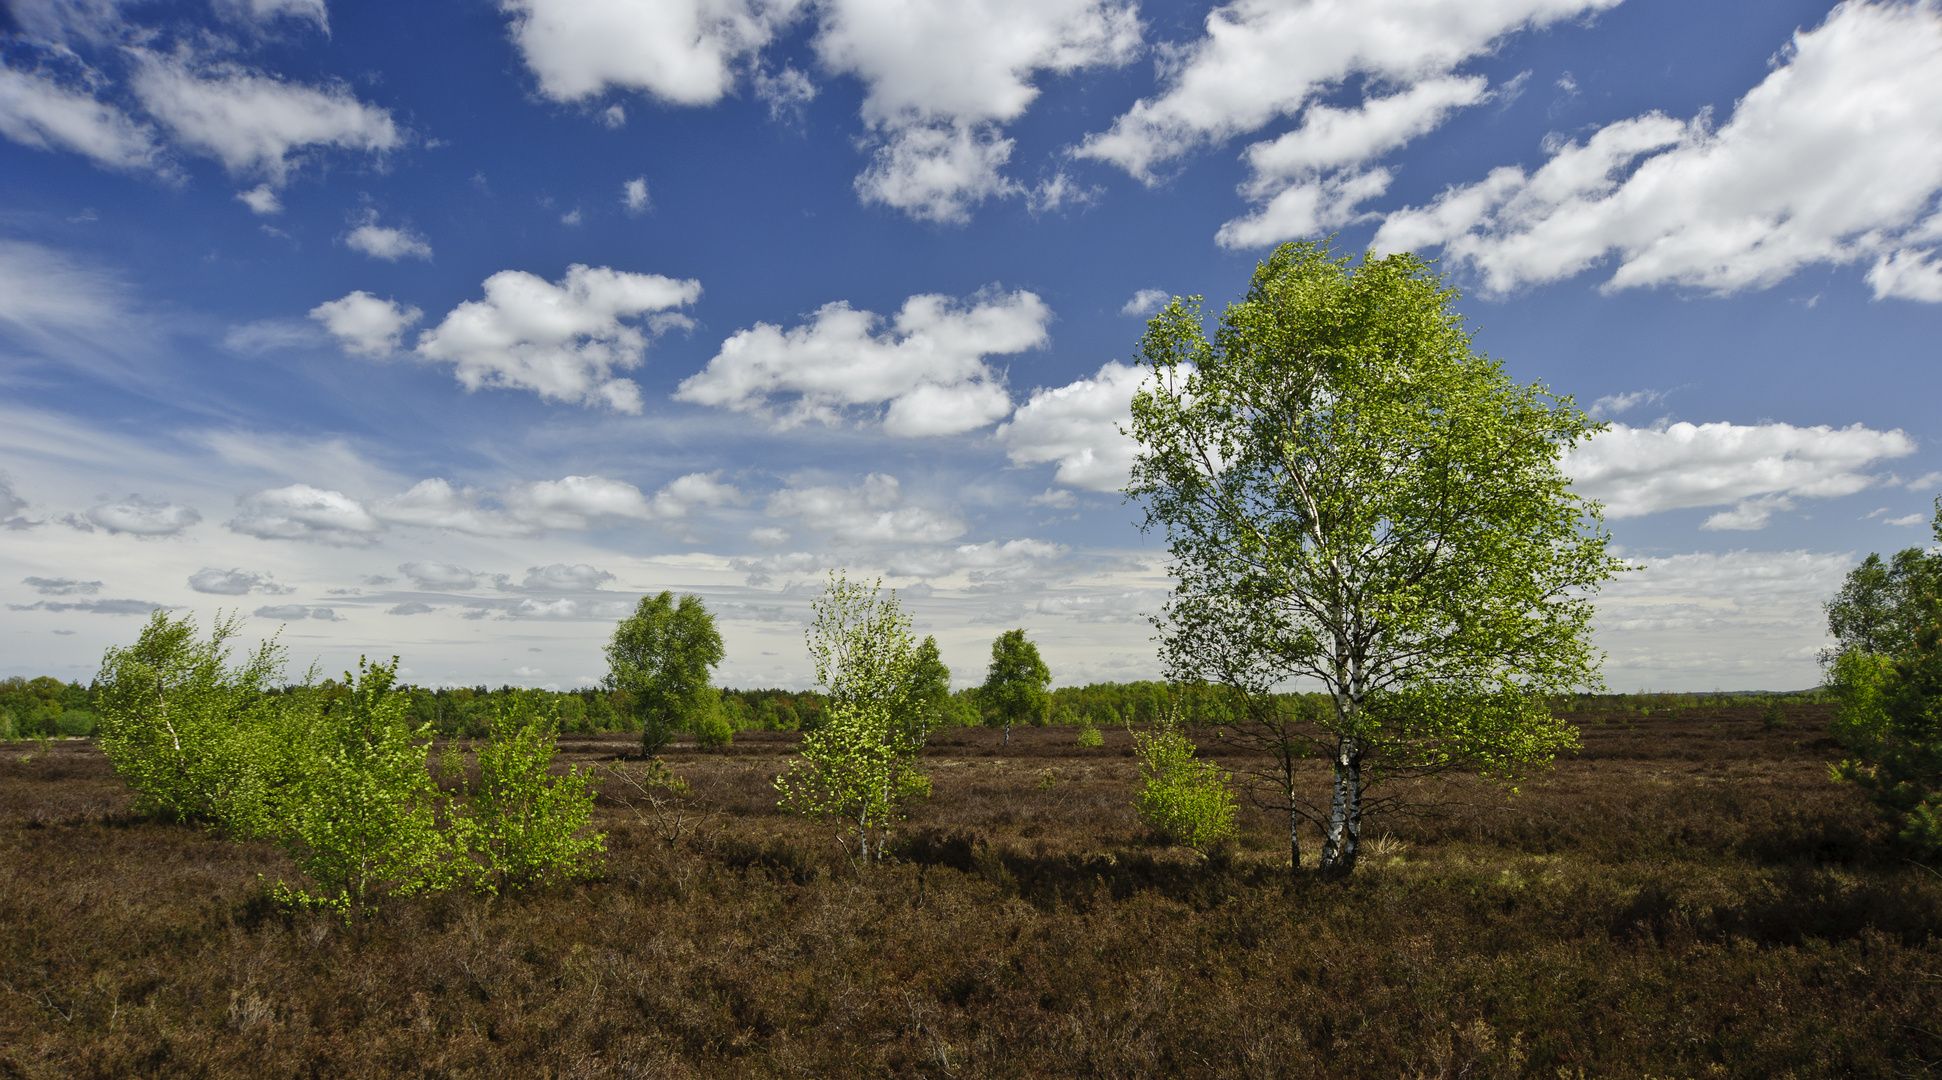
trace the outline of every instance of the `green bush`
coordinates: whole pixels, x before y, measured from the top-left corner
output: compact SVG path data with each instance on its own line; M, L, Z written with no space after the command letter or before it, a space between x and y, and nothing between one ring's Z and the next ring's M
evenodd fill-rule
M1143 787L1134 800L1142 819L1154 830L1180 843L1202 851L1234 834L1235 804L1227 786L1228 776L1211 763L1197 760L1195 745L1180 732L1177 717L1170 716L1155 723L1152 731L1133 733L1134 749L1140 758Z
M700 748L718 748L731 745L733 737L733 727L718 705L696 717L692 728L696 744Z
M1103 745L1103 735L1096 726L1088 723L1078 731L1075 742L1078 747L1099 747Z
M521 694L491 723L491 741L477 751L479 782L471 789L463 817L475 855L479 887L495 894L505 887L533 884L544 880L584 876L604 851L605 834L579 835L590 823L595 795L590 772L570 771L559 777L549 773L556 750L557 714L550 708L541 710L535 694Z

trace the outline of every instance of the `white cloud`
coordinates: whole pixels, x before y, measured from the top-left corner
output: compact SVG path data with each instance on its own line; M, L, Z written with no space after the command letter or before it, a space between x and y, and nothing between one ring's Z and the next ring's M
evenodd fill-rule
M1001 376L985 364L985 356L1017 353L1045 345L1051 310L1034 294L1023 290L1009 294L985 292L966 305L936 294L910 297L885 331L879 332L880 317L836 301L817 310L811 323L788 330L764 322L729 337L703 371L682 381L676 399L765 415L784 404L776 423L785 429L811 420L837 425L849 407L883 405L882 426L890 434L912 436L955 434L991 424L1011 409Z
M881 473L868 475L862 485L854 487L822 486L783 489L770 497L765 510L770 517L797 518L807 529L829 533L837 543L875 544L942 543L965 533L966 525L958 518L919 507L899 506L902 497L898 479Z
M406 306L389 299L382 300L359 289L337 300L322 303L308 312L309 317L320 323L335 337L346 352L374 359L387 357L399 350L402 332L422 318L422 310L414 306Z
M1925 491L1942 484L1942 471L1932 471L1906 483L1906 488L1911 491Z
M1462 4L1434 0L1367 0L1361 3L1286 4L1267 0L1234 0L1207 15L1205 38L1170 55L1165 90L1158 97L1140 100L1106 132L1089 136L1075 152L1080 156L1111 162L1150 184L1160 180L1155 168L1183 155L1296 114L1314 98L1361 74L1374 86L1401 86L1403 91L1358 109L1315 112L1313 130L1261 153L1269 164L1306 162L1312 168L1348 166L1400 144L1482 89L1447 77L1456 66L1487 51L1506 34L1613 6L1619 0L1471 0Z
M554 101L576 101L602 94L609 86L639 90L668 103L693 106L713 104L734 89L737 65L753 57L797 14L798 0L676 0L648 4L627 0L501 0L500 9L513 14L512 37L527 65L538 80L541 93Z
M623 105L615 103L600 112L601 123L611 130L618 130L624 127L626 123L626 112Z
M316 146L382 153L403 145L404 137L387 110L358 101L345 86L314 87L297 85L225 61L193 65L187 57L164 55L137 48L130 53L135 65L131 86L147 110L172 130L180 144L219 160L232 175L254 175L280 187L296 165L299 152Z
M386 614L406 616L429 613L438 609L433 606L420 601L408 601L394 606L386 610Z
M470 391L486 386L530 390L545 399L589 404L602 403L620 412L640 413L640 389L630 380L612 377L613 369L639 366L647 348L647 332L692 324L672 309L694 303L702 289L698 282L575 264L557 285L524 271L503 270L484 281L484 300L463 302L419 338L415 353L424 360L454 363L458 380ZM647 321L647 331L622 321L660 312Z
M1334 229L1356 220L1358 205L1385 192L1392 178L1388 169L1377 168L1364 171L1346 171L1331 175L1303 179L1280 188L1260 211L1250 216L1229 221L1217 231L1216 242L1227 248L1258 247Z
M1141 289L1121 308L1120 314L1131 316L1144 316L1152 314L1167 304L1172 296L1164 289Z
M282 213L284 208L276 191L270 184L265 183L237 193L235 197L258 215L274 215Z
M593 591L616 579L615 575L587 564L575 564L571 565L557 563L542 567L532 567L527 570L522 587L528 590L554 592Z
M994 434L1016 465L1057 461L1056 482L1093 491L1117 491L1126 484L1138 447L1120 428L1131 426L1131 398L1147 375L1139 368L1112 361L1102 366L1094 376L1057 388L1035 390L1030 399Z
M1934 251L1927 249L1902 249L1890 253L1878 259L1867 275L1867 281L1874 288L1876 299L1897 298L1934 303L1942 302L1942 263L1933 262Z
M623 185L622 203L628 213L636 215L643 213L652 208L648 187L644 177L627 180Z
M367 209L360 217L360 223L345 238L346 245L371 257L393 262L409 257L430 261L433 253L429 243L421 236L408 228L385 227L378 224L376 211Z
M98 527L110 533L125 533L140 536L165 536L178 534L201 520L201 515L193 508L132 494L124 499L101 504L88 509L82 518L71 519L70 523L86 531Z
M1916 513L1889 519L1884 519L1884 523L1893 526L1909 527L1923 525L1930 521L1929 516L1921 513Z
M1739 504L1734 510L1712 517L1704 527L1715 529L1762 528L1774 511L1790 509L1792 498L1843 496L1878 485L1884 479L1861 471L1872 462L1914 453L1916 443L1901 430L1878 431L1856 424L1842 430L1827 426L1797 427L1782 423L1741 425L1681 423L1640 428L1617 424L1578 447L1563 463L1577 494L1603 501L1607 518L1624 518L1674 509Z
M257 354L291 348L321 345L329 340L319 328L301 320L276 318L260 320L232 327L223 338L224 347L238 353Z
M466 591L477 587L479 575L468 569L452 564L433 561L413 561L401 565L397 568L419 589L437 591Z
M129 302L125 289L111 276L84 267L65 254L34 244L0 239L0 325L44 343L70 335L85 335L123 323Z
M1594 418L1607 418L1621 414L1641 405L1652 405L1664 401L1669 392L1648 389L1604 396L1596 399L1588 414Z
M305 484L294 484L247 495L238 500L239 514L227 524L231 531L263 539L306 540L337 546L367 546L375 542L384 525L354 499L338 491L318 489Z
M962 224L970 220L970 209L990 198L1017 194L1021 189L1000 174L1015 144L989 125L939 124L898 128L874 151L871 165L855 179L855 187L863 202L884 204L918 219L944 224Z
M1039 614L1069 617L1082 622L1144 622L1163 607L1167 594L1166 590L1153 589L1101 594L1083 594L1046 597L1038 601L1035 609Z
M893 575L907 577L939 577L962 571L970 571L973 583L1007 580L1032 574L1048 563L1063 559L1071 550L1066 545L1025 538L1011 541L996 541L930 550L909 550L893 553L886 561L886 569Z
M1091 0L829 0L814 44L825 69L858 77L867 87L862 112L866 125L886 139L855 186L865 202L880 202L923 220L957 224L968 219L970 208L989 198L1024 193L999 172L1010 156L1012 141L1001 136L998 126L1020 117L1040 92L1031 80L1040 71L1062 74L1093 67L1122 65L1137 55L1141 39L1136 4Z
M799 121L808 103L817 96L818 90L804 73L786 65L781 71L772 76L763 70L757 70L754 79L754 87L758 98L768 103L771 120L780 121L789 116Z
M309 20L325 33L329 33L328 16L324 0L216 0L214 6L218 12L232 19L244 19L264 23L285 17L297 20Z
M191 574L188 579L188 586L196 592L215 595L240 596L254 591L275 595L285 594L295 590L276 584L271 574L250 572L235 568L226 570L214 567L206 567Z
M1942 12L1935 3L1873 4L1849 1L1836 7L1820 27L1796 35L1769 75L1737 103L1729 123L1715 132L1706 114L1685 122L1654 113L1609 124L1583 141L1553 145L1549 161L1528 176L1519 166L1499 168L1477 184L1451 188L1430 205L1391 214L1372 244L1380 252L1442 245L1446 260L1471 264L1491 292L1565 279L1615 256L1616 267L1605 289L1672 284L1725 292L1770 286L1807 264L1877 259L1870 279L1878 295L1942 301L1942 286L1923 251L1906 246L1928 236L1916 226L1942 186L1942 57Z
M557 481L515 483L498 492L457 486L442 478L425 479L399 495L375 501L370 509L376 518L386 523L445 529L476 536L495 537L532 536L549 529L577 531L629 521L650 521L683 518L696 508L745 502L745 495L713 474L688 474L665 485L651 500L631 483L598 476L569 476Z
M791 539L791 533L787 530L775 527L757 527L749 531L748 537L756 543L771 547L778 546L785 544Z
M96 99L91 92L64 87L43 74L22 72L0 64L0 134L15 142L41 150L65 150L81 154L105 167L124 170L160 170L160 148L151 125L136 122L119 109Z

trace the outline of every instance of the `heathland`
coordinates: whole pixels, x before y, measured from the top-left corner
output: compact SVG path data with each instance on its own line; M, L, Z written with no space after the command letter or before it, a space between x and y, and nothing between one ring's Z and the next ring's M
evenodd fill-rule
M609 853L596 878L490 898L462 891L384 900L354 918L282 909L269 890L292 866L278 849L133 815L130 793L91 741L74 737L0 745L0 1075L30 1077L339 1076L1904 1077L1942 1073L1942 877L1903 859L1859 792L1828 781L1830 705L1813 698L1664 697L1588 698L1570 707L1583 746L1510 793L1459 774L1420 786L1421 813L1372 817L1361 866L1340 882L1289 875L1284 817L1243 806L1237 838L1206 855L1168 845L1143 827L1132 805L1140 778L1126 727L1103 725L1104 746L1077 747L1071 725L998 731L947 727L922 752L933 794L912 805L883 865L858 873L824 827L778 809L772 780L793 755L795 732L741 731L729 747L701 751L683 739L662 754L691 794L656 806L609 782L594 812ZM556 766L614 764L638 752L637 736L564 733ZM1193 732L1204 754L1239 776L1257 763L1209 728Z

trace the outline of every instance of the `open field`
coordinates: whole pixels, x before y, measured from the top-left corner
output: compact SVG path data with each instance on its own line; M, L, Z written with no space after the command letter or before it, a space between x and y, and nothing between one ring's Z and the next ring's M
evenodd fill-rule
M857 878L823 828L778 812L770 785L795 736L746 732L724 753L677 746L665 758L695 786L699 812L679 826L602 798L597 821L610 834L607 872L597 881L495 901L467 895L389 901L360 921L279 912L263 884L292 871L277 850L129 817L129 796L88 741L0 747L0 1076L293 1076L1908 1077L1942 1072L1942 877L1898 859L1859 797L1826 781L1825 706L1794 706L1784 727L1764 725L1757 706L1571 714L1584 725L1584 748L1510 797L1463 779L1424 790L1446 803L1435 815L1371 820L1364 866L1348 883L1289 882L1283 822L1247 810L1238 843L1209 859L1153 842L1129 805L1139 775L1123 729L1094 750L1072 746L1072 728L1020 729L1007 751L987 729L942 731L925 755L936 793L914 809L895 863ZM631 749L631 736L566 736L562 761L601 761ZM1237 771L1247 764L1204 737L1203 750Z

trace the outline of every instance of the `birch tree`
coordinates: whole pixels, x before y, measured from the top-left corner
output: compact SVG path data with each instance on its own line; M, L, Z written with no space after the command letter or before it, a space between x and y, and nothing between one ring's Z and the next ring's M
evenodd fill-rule
M1609 553L1598 505L1571 494L1561 455L1599 429L1571 400L1509 379L1498 362L1476 353L1449 290L1430 266L1411 254L1353 262L1321 244L1286 244L1259 266L1243 299L1227 308L1211 341L1204 334L1199 297L1177 299L1150 321L1138 354L1150 377L1133 401L1131 434L1141 448L1125 492L1145 508L1143 527L1167 535L1177 584L1157 623L1169 676L1230 686L1248 711L1237 733L1271 749L1275 766L1254 777L1266 802L1288 813L1292 863L1300 867L1299 824L1311 821L1324 833L1321 868L1343 874L1357 864L1362 817L1389 804L1372 793L1386 780L1463 766L1504 779L1575 744L1575 729L1549 715L1547 695L1598 685L1599 656L1590 644L1591 593L1623 565ZM1302 790L1298 762L1325 754L1333 769L1325 798ZM1301 706L1273 696L1303 683L1324 692Z
M948 685L948 671L938 659L934 640L918 648L894 592L880 596L880 584L850 583L841 572L832 572L822 597L813 603L814 620L806 638L818 681L828 695L824 723L802 739L799 758L774 782L784 807L833 823L845 852L862 867L881 859L904 800L929 793L929 781L917 768L917 756L927 738L936 685Z

